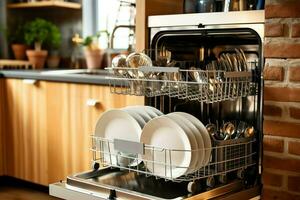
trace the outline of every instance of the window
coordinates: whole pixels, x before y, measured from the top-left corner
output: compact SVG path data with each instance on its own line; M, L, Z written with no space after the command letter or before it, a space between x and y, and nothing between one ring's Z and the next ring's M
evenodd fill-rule
M135 0L125 0L127 1L119 0L98 0L97 5L97 18L96 22L97 30L104 31L102 30L107 30L110 36L111 36L113 29L118 25L135 25L135 6L132 5L135 4ZM118 28L114 35L113 48L118 49L128 49L129 45L134 43L133 34L133 30L126 28ZM100 44L102 48L107 48L110 39L106 35L102 33L100 39Z

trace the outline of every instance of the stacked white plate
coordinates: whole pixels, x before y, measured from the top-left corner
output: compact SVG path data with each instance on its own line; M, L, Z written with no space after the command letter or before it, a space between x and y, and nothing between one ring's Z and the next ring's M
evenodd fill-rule
M120 164L120 162L118 154L119 152L115 150L113 142L108 142L116 139L120 139L137 142L140 142L140 138L142 130L146 123L156 117L163 115L160 111L153 107L147 106L131 106L120 109L114 109L104 112L98 120L96 124L95 131L95 136L98 137L104 138L108 141L101 143L103 149L101 149L104 153L104 159L107 164L115 166ZM125 165L131 164L127 161ZM99 148L100 143L96 144Z
M175 178L195 172L208 164L211 156L211 142L210 137L204 125L196 118L188 113L180 112L175 112L167 115L158 117L151 120L147 123L143 129L140 141L147 145L155 147L154 149L148 148L145 149L145 154L141 156L148 170L157 176L164 177L170 177Z

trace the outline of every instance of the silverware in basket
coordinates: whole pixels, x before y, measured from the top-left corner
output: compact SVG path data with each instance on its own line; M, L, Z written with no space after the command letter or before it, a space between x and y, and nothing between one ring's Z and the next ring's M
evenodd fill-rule
M226 122L223 126L221 130L224 136L225 136L224 139L225 140L231 139L231 136L235 133L236 129L233 123L229 122Z
M253 126L250 126L246 128L244 133L244 137L247 138L253 137L255 134L255 130Z

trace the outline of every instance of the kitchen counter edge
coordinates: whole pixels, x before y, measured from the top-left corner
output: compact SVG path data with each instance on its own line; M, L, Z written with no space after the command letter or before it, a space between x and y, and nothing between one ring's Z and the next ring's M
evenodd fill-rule
M73 83L90 84L101 85L109 85L109 78L108 76L98 75L75 74L53 74L41 73L45 71L43 70L0 70L0 78L4 78L25 79L31 79L43 81L51 81L56 82Z

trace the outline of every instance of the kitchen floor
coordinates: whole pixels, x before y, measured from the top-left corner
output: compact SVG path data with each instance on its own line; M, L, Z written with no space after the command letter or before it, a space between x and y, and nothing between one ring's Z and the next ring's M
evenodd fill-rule
M55 198L48 195L47 193L36 190L30 188L19 186L0 186L0 199L3 200L60 200L57 198Z

